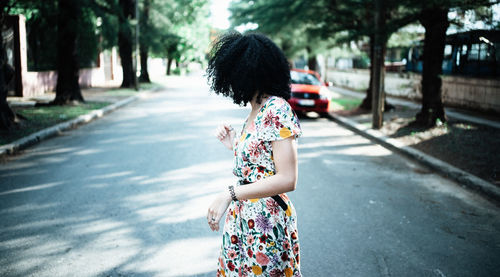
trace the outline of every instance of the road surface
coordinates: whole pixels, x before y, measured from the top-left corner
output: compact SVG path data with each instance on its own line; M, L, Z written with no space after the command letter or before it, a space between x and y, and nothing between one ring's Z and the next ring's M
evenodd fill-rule
M211 232L205 220L206 209L215 195L236 180L232 173L232 155L214 137L215 126L224 121L239 129L249 109L235 106L228 100L209 93L205 82L198 76L168 78L165 90L154 93L99 120L41 143L0 165L0 276L214 276L221 237L219 233ZM298 212L302 270L305 276L500 276L500 213L498 208L456 184L325 119L301 118L304 135L299 141L299 179L297 190L289 194Z

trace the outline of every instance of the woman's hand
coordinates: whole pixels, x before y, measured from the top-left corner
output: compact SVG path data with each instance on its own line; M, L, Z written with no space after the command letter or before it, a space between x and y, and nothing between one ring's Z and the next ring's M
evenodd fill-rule
M224 125L219 126L216 131L216 135L217 137L222 143L225 147L231 150L233 150L233 143L235 135L235 132L233 128L229 125L224 124Z
M214 231L218 231L219 229L219 224L220 220L226 211L228 207L231 202L231 197L228 190L223 193L219 194L217 198L213 201L208 210L207 216L207 220L209 225L213 232Z

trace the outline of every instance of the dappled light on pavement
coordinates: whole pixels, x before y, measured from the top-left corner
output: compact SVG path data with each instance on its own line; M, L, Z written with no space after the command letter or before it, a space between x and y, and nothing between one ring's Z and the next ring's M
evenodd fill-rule
M167 89L152 94L97 121L43 142L0 165L0 276L215 276L222 233L211 233L205 219L208 206L217 194L236 182L232 172L232 152L225 149L214 136L216 126L223 122L231 124L239 131L249 109L238 107L229 100L210 94L203 77L197 76L162 79ZM300 118L304 134L299 140L299 178L296 191L288 193L297 210L303 273L308 276L367 276L388 270L395 276L404 276L403 272L412 272L416 276L424 276L438 272L456 273L476 270L480 266L488 271L495 262L495 245L499 245L500 218L495 207L454 183L326 119L307 117ZM456 256L463 257L459 269L454 262Z

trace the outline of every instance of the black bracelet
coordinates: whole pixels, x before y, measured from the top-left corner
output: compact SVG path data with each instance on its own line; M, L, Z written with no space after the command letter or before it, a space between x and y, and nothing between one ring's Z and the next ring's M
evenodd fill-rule
M231 185L228 187L232 200L234 201L238 201L238 199L237 199L234 191L234 187L235 186Z

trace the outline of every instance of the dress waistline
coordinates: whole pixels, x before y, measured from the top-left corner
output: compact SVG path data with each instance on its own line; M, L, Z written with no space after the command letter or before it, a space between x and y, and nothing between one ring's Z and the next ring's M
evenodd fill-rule
M288 206L282 198L278 195L273 195L275 196L271 196L272 199L276 201L283 210L286 211L288 210ZM253 183L245 180L244 180L239 180L240 185L245 185Z

